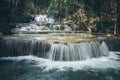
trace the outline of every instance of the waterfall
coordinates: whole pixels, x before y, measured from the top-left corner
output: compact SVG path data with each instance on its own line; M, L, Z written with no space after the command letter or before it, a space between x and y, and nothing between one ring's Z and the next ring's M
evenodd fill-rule
M28 40L0 40L0 54L1 58L3 56L19 56L30 55L34 55L42 57L44 57L46 52L49 51L51 45L47 42L42 41Z
M103 41L100 47L100 49L101 53L105 56L107 56L109 52L108 48L105 42Z
M99 39L100 41L104 41L107 45L110 51L120 51L120 37L100 37Z
M85 42L87 43L72 44L54 44L52 45L50 50L47 54L47 58L48 58L54 61L56 60L59 61L73 61L84 60L89 59L95 57L108 56L109 53L106 45L104 42L101 44L100 44L96 42L90 42L92 43Z
M55 61L73 61L84 60L94 58L105 56L108 56L109 54L108 48L107 47L105 43L106 42L102 42L101 44L98 42L93 42L77 43L72 44L70 43L57 43L59 44L52 43L52 44L48 42L43 41L29 40L0 40L0 55L1 57L6 56L16 56L33 55L38 56L40 57L49 59Z

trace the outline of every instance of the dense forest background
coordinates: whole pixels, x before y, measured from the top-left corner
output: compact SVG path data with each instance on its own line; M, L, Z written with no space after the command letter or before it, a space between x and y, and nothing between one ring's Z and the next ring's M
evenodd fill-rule
M16 24L21 23L26 23L31 21L34 19L34 15L39 14L46 14L50 17L54 18L58 24L69 24L67 25L74 24L80 27L76 30L90 31L89 30L93 32L107 33L111 33L116 34L120 33L120 0L1 0L0 3L0 32L9 34L11 33L10 30L15 27Z

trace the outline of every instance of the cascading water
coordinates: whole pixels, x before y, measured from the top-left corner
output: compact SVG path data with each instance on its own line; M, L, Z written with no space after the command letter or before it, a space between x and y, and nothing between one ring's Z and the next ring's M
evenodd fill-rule
M109 54L108 50L104 42L100 45L99 43L95 42L88 43L86 42L87 43L72 44L54 44L52 45L50 50L47 54L47 58L48 58L55 61L55 60L62 61L74 61L83 60L90 59L94 57L96 58L99 57L104 56L108 56Z
M20 40L22 41L16 40L0 40L0 56L19 56L30 55L34 55L42 57L46 55L43 53L45 53L49 50L50 46L51 45L47 42L41 41L43 42L37 41L35 41L31 40L33 41L27 40L28 41L24 40Z
M99 39L100 41L104 41L107 45L110 51L120 51L120 37L100 37Z
M45 30L45 31L54 30L61 30L68 31L72 29L67 25L62 25L56 24L54 19L52 18L47 17L47 15L36 15L35 17L35 21L29 22L31 23L26 23L18 24L17 23L16 28L12 29L12 32L15 33L29 33L34 32L35 33Z
M0 48L0 56L14 56L29 55L33 55L49 59L55 61L74 61L85 60L93 58L95 58L103 56L108 56L109 54L106 44L104 42L101 44L97 42L92 42L88 43L88 42L76 44L77 43L73 44L61 44L63 43L54 44L54 43L52 44L48 42L32 41L27 41L23 40L19 41L18 39L18 41L12 40L1 40L0 43L1 43Z

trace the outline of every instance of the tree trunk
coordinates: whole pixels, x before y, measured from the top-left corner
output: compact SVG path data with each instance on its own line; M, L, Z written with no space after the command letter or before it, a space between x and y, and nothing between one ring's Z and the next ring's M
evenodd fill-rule
M115 36L118 32L118 30L117 23L118 25L117 20L116 17L114 23L115 23L114 28L114 34Z
M117 30L118 28L117 32L118 31L117 33L120 33L120 0L118 0L116 1L117 7Z
M98 17L100 18L100 23L101 31L104 32L103 21L103 17L102 16Z

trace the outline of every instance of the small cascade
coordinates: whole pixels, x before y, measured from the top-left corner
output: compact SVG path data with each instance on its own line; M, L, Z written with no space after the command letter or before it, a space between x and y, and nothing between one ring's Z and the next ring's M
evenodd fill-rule
M109 52L108 48L105 42L103 41L100 47L100 52L101 50L102 55L107 56Z
M85 42L87 43L72 44L54 44L52 45L50 50L47 54L47 58L48 58L54 61L73 61L84 60L88 59L93 58L104 56L108 56L109 54L107 47L104 42L101 44L100 44L96 42L90 42L92 43Z
M107 45L110 51L120 51L120 37L101 37L99 38L102 42L103 40Z
M33 55L41 57L44 57L46 52L49 51L51 45L49 44L51 43L41 41L37 41L33 40L35 41L23 40L18 41L20 40L0 40L0 55L1 57L6 56L20 56L29 55Z
M36 15L35 17L35 21L31 21L30 23L25 23L17 24L15 29L14 27L12 30L13 33L20 33L18 34L23 33L37 33L43 31L55 30L59 30L70 31L71 30L70 26L66 25L67 24L62 25L56 24L54 19L49 17L46 16L48 15Z

